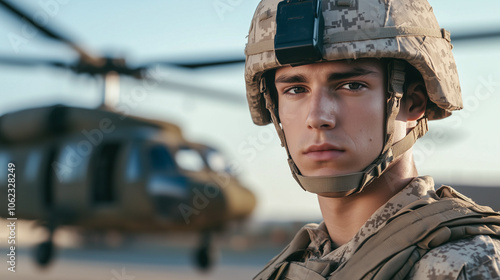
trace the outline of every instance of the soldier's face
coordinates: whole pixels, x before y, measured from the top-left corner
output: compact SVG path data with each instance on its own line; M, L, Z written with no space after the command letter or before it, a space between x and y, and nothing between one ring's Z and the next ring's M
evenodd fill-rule
M302 175L309 176L315 176L338 175L361 171L379 155L383 146L383 134L385 102L385 87L384 68L381 62L375 59L361 59L353 61L342 61L328 62L292 67L284 67L277 70L275 76L275 83L278 95L279 116L281 121L291 155Z

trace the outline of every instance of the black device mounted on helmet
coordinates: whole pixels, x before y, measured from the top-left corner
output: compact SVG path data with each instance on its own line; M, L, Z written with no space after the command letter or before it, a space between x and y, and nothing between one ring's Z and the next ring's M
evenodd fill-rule
M275 40L275 53L280 64L302 64L317 61L322 59L322 45L324 24L324 20L322 15L321 0L286 0L278 3L276 20L277 26Z

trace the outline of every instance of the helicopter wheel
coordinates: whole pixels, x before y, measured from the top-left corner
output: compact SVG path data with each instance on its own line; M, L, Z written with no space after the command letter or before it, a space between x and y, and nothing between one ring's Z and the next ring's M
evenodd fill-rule
M202 247L197 250L196 255L196 259L197 265L201 270L205 271L209 269L212 266L213 262L211 255L211 251L209 247Z
M39 265L43 267L49 264L54 254L54 245L52 240L50 240L42 243L37 246L35 250L35 258Z
M212 266L214 262L213 250L211 244L211 236L209 232L205 232L202 234L201 243L199 249L196 250L195 255L195 261L197 266L200 270L205 271L209 270Z

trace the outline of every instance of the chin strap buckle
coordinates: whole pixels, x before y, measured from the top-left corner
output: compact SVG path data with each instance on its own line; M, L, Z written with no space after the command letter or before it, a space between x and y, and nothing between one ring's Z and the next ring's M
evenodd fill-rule
M374 170L376 178L377 177L378 177L386 170L390 163L393 159L392 155L390 158L384 158L384 160L381 160L381 161L376 167Z
M361 185L359 187L355 192L361 192L366 185L370 184L374 180L384 173L386 170L394 160L394 156L391 148L381 156L374 163L370 165L365 169L364 174Z

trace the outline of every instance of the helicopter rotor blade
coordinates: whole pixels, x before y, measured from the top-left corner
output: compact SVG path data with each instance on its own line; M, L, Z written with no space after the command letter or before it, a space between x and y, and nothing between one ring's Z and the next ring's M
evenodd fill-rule
M69 46L79 54L82 60L97 66L102 64L102 59L92 55L66 36L61 33L54 30L47 26L47 24L42 25L38 23L29 17L27 13L21 9L4 0L0 0L0 4L7 10L15 16L24 20L40 31L46 36L54 40L59 41Z
M500 31L496 30L493 30L484 32L476 33L471 33L451 35L451 39L452 43L459 41L459 42L468 41L473 41L485 39L491 39L500 38Z
M0 65L20 66L24 67L43 66L49 66L61 68L70 69L72 68L71 65L66 62L47 59L33 58L15 58L3 56L0 56Z
M190 60L180 61L168 61L160 62L156 61L151 63L145 64L144 67L150 67L153 65L159 65L171 67L178 67L188 69L195 69L209 67L217 66L221 66L235 64L241 64L245 62L245 57L229 57L231 58L209 59Z
M213 89L202 86L180 82L176 80L169 80L161 79L161 80L149 78L144 78L156 83L161 87L165 89L178 90L183 92L187 92L191 96L197 96L205 98L221 100L222 101L232 103L238 105L245 105L247 101L244 95L239 95L229 92L222 90L217 89Z
M245 62L245 56L232 56L208 59L204 58L194 59L188 59L180 61L172 60L174 61L162 61L160 60L153 62L142 65L145 69L154 65L173 66L188 69L196 69L208 67L228 65L235 64L241 64ZM475 41L480 40L500 38L500 31L494 30L478 33L457 33L459 34L452 33L451 37L452 43L458 42L460 43L468 41Z

